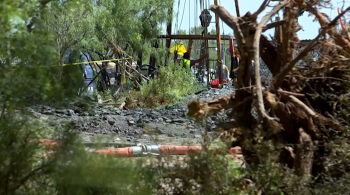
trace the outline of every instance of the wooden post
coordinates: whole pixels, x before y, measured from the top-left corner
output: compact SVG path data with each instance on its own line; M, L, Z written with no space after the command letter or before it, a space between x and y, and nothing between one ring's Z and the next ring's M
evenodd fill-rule
M238 0L235 0L235 4L237 17L240 17L240 13Z
M275 38L277 41L277 42L279 45L282 44L282 26L279 26L275 28ZM276 22L280 21L280 17L276 17Z
M170 17L167 25L167 35L171 35L172 31L172 23L173 9L173 5L169 10L168 14L169 14ZM165 64L168 64L169 61L170 53L171 39L170 38L166 40L167 54L165 61Z
M192 49L193 43L193 39L190 39L188 43L188 48L187 53L191 56Z
M215 14L216 24L217 43L217 56L218 62L219 74L219 78L220 88L223 83L222 72L222 68L221 51L221 38L220 33L219 18L218 14ZM218 0L215 0L215 5L218 5Z
M204 78L205 74L204 73L204 63L205 65L204 61L203 61L199 63L199 67L198 72L200 77ZM206 45L204 40L201 44L200 57L201 58L205 55L206 51L205 47L206 49Z
M122 62L121 73L122 71L122 76L121 83L124 84L126 83L126 79L125 72L126 71L125 68L126 67L125 64L126 63L124 59Z

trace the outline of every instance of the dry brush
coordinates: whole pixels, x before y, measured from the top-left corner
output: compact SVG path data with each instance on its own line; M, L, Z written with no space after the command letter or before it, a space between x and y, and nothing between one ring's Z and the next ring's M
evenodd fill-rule
M210 9L217 14L229 26L233 29L241 56L235 94L208 101L195 100L189 103L189 115L203 121L207 116L215 114L224 110L233 109L229 114L231 121L221 126L223 130L233 132L237 140L231 145L241 145L247 165L256 165L262 162L256 147L251 146L262 144L255 139L259 134L263 135L263 142L269 142L276 146L273 150L278 150L280 165L286 165L290 168L307 183L310 175L317 176L325 172L331 148L325 149L328 143L335 143L340 136L345 137L347 133L347 122L349 118L347 112L349 105L346 100L350 88L347 79L350 75L349 70L350 42L342 34L337 31L336 26L339 19L349 8L332 20L318 10L317 1L289 0L282 0L275 4L271 11L263 17L261 21L257 23L257 17L269 6L270 0L265 0L255 13L247 13L241 17L236 17L230 14L224 7L212 5ZM309 43L300 53L296 54L296 49L300 41L297 32L301 29L298 23L298 12L301 7L316 18L321 26L318 36ZM259 56L266 64L273 76L269 87L262 90L259 72ZM261 33L271 28L279 28L283 33L277 34L271 42ZM314 48L321 48L321 58L316 61L307 61L306 57ZM266 24L279 10L283 10L283 18L279 21ZM251 76L253 71L251 65L253 59L255 63L254 71L255 85L251 85ZM306 65L300 66L301 60L306 61ZM257 117L252 111L256 111Z

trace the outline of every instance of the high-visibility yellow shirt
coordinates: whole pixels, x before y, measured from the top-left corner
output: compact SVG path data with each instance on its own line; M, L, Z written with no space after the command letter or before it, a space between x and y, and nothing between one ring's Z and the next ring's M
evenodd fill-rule
M181 67L185 68L186 69L191 69L191 65L190 67L191 61L187 59L182 59L180 63Z

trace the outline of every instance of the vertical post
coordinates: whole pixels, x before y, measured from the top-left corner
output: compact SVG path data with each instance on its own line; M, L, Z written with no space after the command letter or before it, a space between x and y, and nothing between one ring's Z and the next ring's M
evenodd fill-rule
M125 60L122 60L122 65L121 69L122 73L122 79L121 83L124 84L126 83L126 79L125 72L126 71L125 66L126 68L125 63L126 63Z
M236 13L237 17L240 17L240 13L238 0L235 0Z
M225 64L225 58L226 54L224 46L226 45L223 43L221 45L222 51L221 49L222 53L221 60L222 58L222 64Z
M204 75L205 77L204 70L204 66L205 62L203 61L199 63L198 74L199 72L199 77L204 80ZM204 55L206 51L207 52L205 49L205 42L204 40L201 44L200 51L200 57L201 59Z
M138 57L137 64L140 69L141 69L141 68L143 61L143 52L141 51L138 52Z
M220 33L219 18L218 14L215 14L216 24L217 43L217 56L219 72L219 78L220 88L223 83L222 72L222 68L221 51L221 37ZM215 0L215 5L218 5L218 0Z
M193 43L193 39L190 39L188 43L188 47L186 48L188 48L187 53L191 56L192 49Z
M173 4L172 6L168 11L169 17L171 18L169 18L166 31L167 31L167 35L171 35L172 33L172 24L173 8ZM169 61L170 53L171 40L170 38L166 40L167 54L165 61L166 66L167 65Z
M126 66L126 68L127 72L131 74L132 67L131 69L132 65L132 59L130 58L131 59L127 60L126 64L128 65L129 63L129 66Z
M210 86L211 82L210 77L211 73L210 75L211 71L210 73L211 69L210 71L210 57L208 57L207 59L206 57L206 61L207 77L207 85ZM206 52L209 56L210 55L209 50L209 40L207 39L206 38L205 43ZM206 34L208 33L207 31L207 27L206 30Z
M131 57L128 61L129 63L128 70L129 68L129 72L131 75L132 69L133 61Z
M150 68L148 74L150 75L151 73L151 78L154 78L154 71L156 67L156 59L155 57L151 55L150 58L150 63L149 61ZM159 49L158 41L157 39L154 43L153 41L152 47L156 49L156 51L158 47Z
M275 38L280 46L281 43L282 45L282 26L279 26L275 28ZM280 17L276 17L276 22L280 21Z

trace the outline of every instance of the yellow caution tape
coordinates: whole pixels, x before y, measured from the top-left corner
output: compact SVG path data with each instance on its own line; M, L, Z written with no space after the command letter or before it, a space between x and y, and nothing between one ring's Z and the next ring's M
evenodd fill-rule
M93 63L106 62L121 61L126 60L130 60L133 58L131 57L127 58L117 59L106 60L94 61L84 62L80 62L67 64L63 64L63 66L78 65L88 64Z
M81 62L66 64L61 65L63 66L78 65L88 64L92 63L107 62L114 62L126 60L130 60L133 58L131 57L127 58L115 59L105 60L93 61L85 62ZM41 66L33 67L29 67L32 68L43 68L48 66L42 65ZM11 69L13 70L9 70L12 71L17 70L15 69ZM58 65L50 65L53 66L60 66Z

